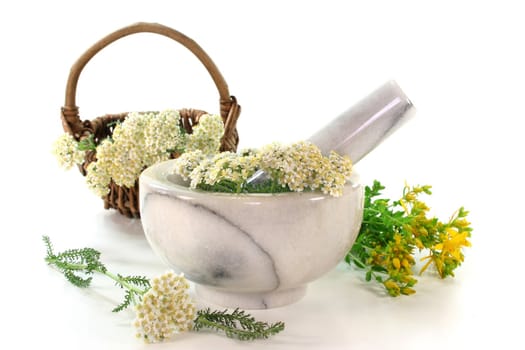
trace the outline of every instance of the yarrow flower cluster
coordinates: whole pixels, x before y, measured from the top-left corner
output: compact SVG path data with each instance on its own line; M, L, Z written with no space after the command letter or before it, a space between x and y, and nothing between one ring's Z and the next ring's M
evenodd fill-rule
M195 151L201 149L205 153L218 153L221 139L224 129L221 117L217 115L203 115L193 130L193 134L187 135L181 125L181 118L179 112L175 110L167 110L162 112L149 112L143 113L135 112L129 113L125 120L115 126L111 137L103 140L96 147L96 161L88 164L86 179L89 188L100 196L107 195L111 180L120 186L133 187L143 169L158 162L167 160L175 153L181 153L187 150ZM67 168L83 162L86 152L79 149L79 143L68 134L64 134L55 143L54 152L62 166Z
M78 149L78 142L69 134L63 134L55 141L53 145L52 152L55 156L59 162L59 164L62 168L69 169L75 165L83 162L85 156L85 152Z
M144 168L157 162L169 159L170 153L183 143L184 136L180 128L180 114L172 109L159 113L150 112L146 113L130 113L123 123L117 124L110 139L105 139L97 147L97 161L90 164L87 169L87 183L100 196L107 194L110 178L118 185L132 187Z
M220 147L222 137L224 133L224 125L221 118L216 115L209 115L207 114L200 117L198 126L193 130L192 134L188 135L188 138L186 146L186 151L192 151L199 150L206 154L213 154L218 152Z
M198 167L200 163L207 159L207 155L200 150L194 150L196 151L187 152L183 154L178 157L175 163L174 168L175 173L181 175L184 180L189 180L190 176L194 169Z
M238 193L246 190L246 182L257 170L261 169L269 173L272 181L282 188L290 191L319 190L326 194L337 196L341 195L345 184L351 173L352 165L349 157L343 157L334 152L327 157L323 156L318 147L309 142L302 141L288 145L284 145L277 143L273 143L258 150L246 150L239 153L224 152L211 157L205 157L201 152L189 152L175 161L174 171L185 179L192 180L189 187L229 191Z
M240 155L236 153L228 152L223 152L216 155L203 161L190 173L191 183L190 187L195 188L201 183L213 186L222 182L235 183L238 187L236 192L240 192L242 184L246 182L249 177L258 169L259 159L258 155Z
M332 151L328 157L323 156L319 148L315 145L309 142L302 141L286 146L275 143L268 145L261 150L261 168L272 174L272 177L277 179L282 186L288 186L292 191L319 190L326 194L334 196L340 196L344 185L350 176L352 168L352 163L348 157L343 157Z
M195 307L188 293L189 284L182 274L178 275L170 271L160 276L155 278L151 282L151 288L146 292L142 298L142 302L136 305L136 317L134 324L137 330L137 337L143 339L147 342L157 342L166 340L171 338L177 333L191 330L195 316Z

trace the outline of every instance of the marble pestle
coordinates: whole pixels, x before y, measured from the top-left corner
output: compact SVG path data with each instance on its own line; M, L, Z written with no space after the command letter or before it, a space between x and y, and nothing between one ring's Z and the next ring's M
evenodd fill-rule
M415 114L415 108L409 99L394 80L384 84L308 138L309 141L317 145L323 154L328 155L332 149L340 154L349 156L354 165L384 140ZM258 170L247 182L251 184L261 183L268 179L268 174L262 170Z

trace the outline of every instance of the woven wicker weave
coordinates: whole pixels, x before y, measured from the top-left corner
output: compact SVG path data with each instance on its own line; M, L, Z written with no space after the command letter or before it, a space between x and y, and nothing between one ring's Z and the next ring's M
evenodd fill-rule
M76 104L76 90L79 77L81 72L90 59L105 47L123 37L133 34L146 32L166 36L183 45L196 56L209 72L218 90L220 98L220 113L225 126L225 131L221 141L221 151L235 151L239 142L236 125L240 112L240 108L234 96L230 96L228 87L221 73L206 52L194 41L178 31L156 23L137 23L118 30L101 39L88 49L72 66L67 83L65 99L65 104L61 111L61 119L64 130L74 136L76 140L81 140L93 133L96 144L111 135L113 122L125 120L127 113L106 115L90 120L80 120L79 110ZM108 195L103 198L105 209L115 208L122 214L128 217L139 218L138 182L131 188L119 186L111 181ZM194 109L180 109L180 113L183 126L188 133L192 133L192 126L198 123L199 118L207 112ZM91 151L86 154L85 162L79 167L82 174L86 175L87 166L96 159L96 151ZM171 156L176 158L176 153Z

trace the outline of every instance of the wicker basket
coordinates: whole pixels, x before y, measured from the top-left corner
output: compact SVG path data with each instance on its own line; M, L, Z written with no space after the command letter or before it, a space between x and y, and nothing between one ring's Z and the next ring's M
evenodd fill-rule
M93 134L96 145L111 135L113 122L125 120L127 113L105 115L91 120L81 121L78 108L75 103L77 83L81 72L90 59L101 50L110 44L121 38L132 34L145 32L159 34L170 38L183 45L196 56L209 72L218 90L220 97L220 113L225 126L225 131L221 141L221 151L235 151L238 144L238 136L236 125L240 112L240 108L234 96L230 96L227 84L217 67L203 49L194 41L178 31L162 25L153 23L138 23L123 28L114 32L103 38L88 49L73 65L68 78L65 97L65 104L61 111L61 119L64 130L74 136L76 140L81 140ZM104 197L104 207L117 209L120 213L128 217L139 218L138 190L138 180L132 188L123 187L111 182L109 186L109 194ZM180 113L183 126L188 133L192 133L192 127L198 123L200 117L207 112L194 109L180 109ZM85 162L79 167L82 174L86 175L87 166L96 159L96 151L91 151L86 154ZM171 157L177 157L174 153Z

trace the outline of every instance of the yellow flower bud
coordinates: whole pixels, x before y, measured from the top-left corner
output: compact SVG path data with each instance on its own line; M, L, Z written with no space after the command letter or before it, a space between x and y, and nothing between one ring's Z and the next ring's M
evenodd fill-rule
M412 192L410 192L405 195L405 199L410 202L415 200L416 198L415 194Z
M400 288L397 283L391 280L388 280L383 283L386 288L390 290L394 290L398 291Z
M401 238L401 235L397 234L394 235L395 244L398 245L400 244L401 240L402 236Z
M407 269L409 269L411 265L410 266L410 262L406 259L404 259L401 261L401 265Z
M400 265L400 260L398 258L394 258L392 261L393 266L398 270L400 269L401 263Z
M390 295L396 297L394 296L399 296L400 292L400 288L397 283L391 280L386 280L388 281L383 282L383 284L387 290L389 294Z
M403 288L402 288L400 292L402 293L400 294L406 295L410 295L415 293L415 290L411 288L407 287Z
M458 234L458 233L457 229L449 227L446 230L447 234L448 234L452 237L453 237Z

